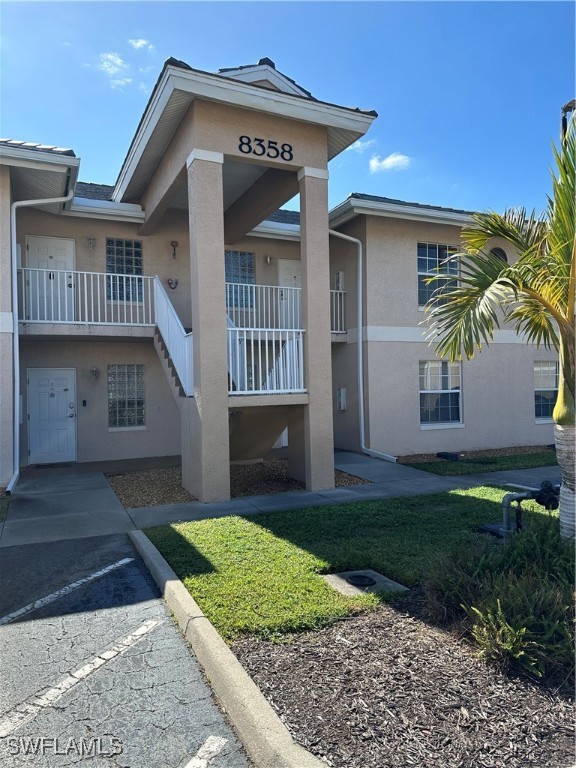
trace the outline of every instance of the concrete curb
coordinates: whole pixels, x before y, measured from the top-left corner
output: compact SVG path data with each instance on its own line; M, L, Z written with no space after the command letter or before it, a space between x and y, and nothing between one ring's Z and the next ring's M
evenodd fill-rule
M326 764L294 742L288 730L258 688L185 588L165 559L142 531L131 531L127 534L155 580L187 641L191 646L201 665L213 691L224 709L256 768L326 768Z

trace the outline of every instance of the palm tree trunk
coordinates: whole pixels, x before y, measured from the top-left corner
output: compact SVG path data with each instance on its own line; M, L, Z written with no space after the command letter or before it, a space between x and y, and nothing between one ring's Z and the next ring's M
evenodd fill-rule
M576 464L576 426L555 424L556 457L562 473L562 483L560 493L560 501L559 510L561 535L566 538L574 538L576 534L576 507L575 486Z

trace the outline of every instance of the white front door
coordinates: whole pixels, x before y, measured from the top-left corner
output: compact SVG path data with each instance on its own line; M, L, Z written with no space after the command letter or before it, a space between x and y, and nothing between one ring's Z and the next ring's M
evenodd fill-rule
M28 368L27 373L27 389L29 440L29 464L39 464L76 461L76 369Z
M301 327L301 314L300 291L285 291L279 290L279 316L281 328L293 329ZM301 260L296 260L278 259L278 284L281 287L292 288L301 288Z
M27 273L27 287L25 305L26 320L36 321L58 321L65 322L74 320L74 240L51 237L27 236L26 243L26 266L31 270Z

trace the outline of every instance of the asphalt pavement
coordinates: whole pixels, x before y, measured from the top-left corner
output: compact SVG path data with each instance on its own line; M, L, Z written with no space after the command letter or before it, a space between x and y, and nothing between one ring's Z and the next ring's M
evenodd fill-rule
M246 768L249 764L241 746L212 697L197 662L174 623L145 566L125 535L119 534L2 548L0 568L0 763L1 767L37 766L52 768L82 764L95 768L188 768Z

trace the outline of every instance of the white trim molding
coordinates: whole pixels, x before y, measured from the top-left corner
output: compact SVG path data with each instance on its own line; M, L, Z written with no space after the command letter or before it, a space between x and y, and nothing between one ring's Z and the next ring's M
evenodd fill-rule
M194 148L186 160L186 166L188 169L195 160L202 160L204 161L222 164L224 163L224 157L223 153L198 148Z
M363 329L363 340L369 342L423 343L429 346L433 345L433 341L426 339L426 330L417 326L365 326ZM518 335L514 330L496 330L491 344L527 344L526 337ZM358 332L356 328L350 328L348 331L348 343L357 343Z
M462 422L446 423L436 423L420 424L420 430L425 431L433 430L452 429L457 429L464 428L465 424Z
M303 167L298 170L297 177L298 181L300 181L305 177L317 178L319 179L328 180L329 176L329 173L327 169L321 169L310 167Z

